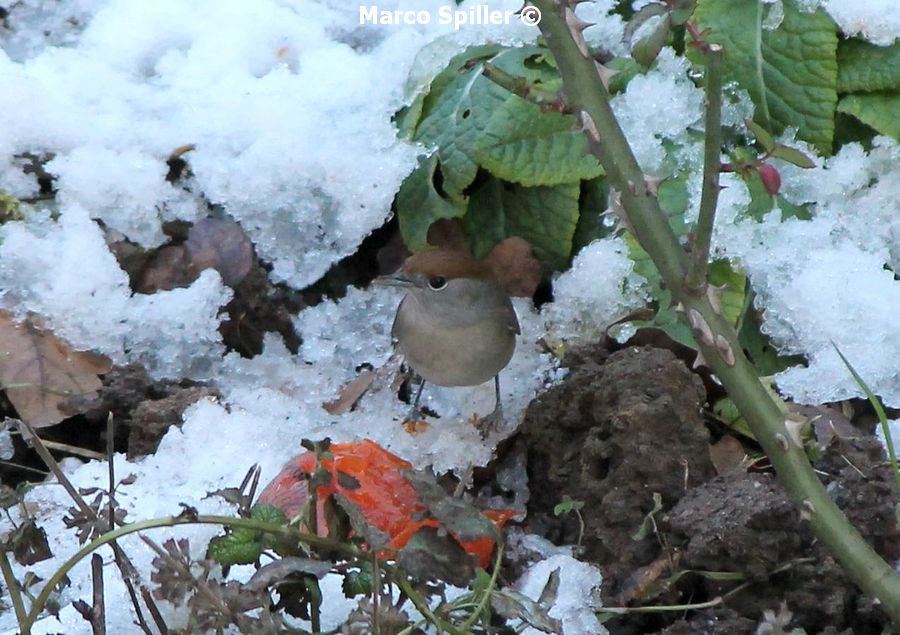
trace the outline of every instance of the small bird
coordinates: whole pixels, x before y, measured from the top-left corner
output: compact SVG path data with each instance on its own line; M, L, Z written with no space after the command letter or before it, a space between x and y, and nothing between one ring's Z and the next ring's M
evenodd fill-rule
M413 406L411 420L420 420L419 400L426 381L444 387L473 386L495 379L495 409L479 421L479 428L483 434L502 421L499 373L510 361L516 346L516 337L521 331L510 297L497 281L488 265L465 252L446 248L436 248L411 255L395 274L379 277L375 283L397 286L408 290L399 306L392 328L392 337L396 347L404 356L408 364L422 379Z

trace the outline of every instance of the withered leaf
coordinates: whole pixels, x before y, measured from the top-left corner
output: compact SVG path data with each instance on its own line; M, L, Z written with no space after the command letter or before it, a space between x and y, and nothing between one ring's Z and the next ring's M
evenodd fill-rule
M0 311L0 385L15 408L20 418L37 428L51 426L74 414L69 401L72 397L93 398L103 385L97 375L106 374L111 368L110 360L94 353L75 351L50 331L39 329L30 319L18 323L9 312ZM81 399L85 403L91 399Z
M467 542L486 537L496 538L498 534L496 526L481 511L462 499L451 496L438 484L432 474L420 471L404 470L402 475L414 488L419 499L427 508L430 514L452 533L460 542Z
M508 589L501 591L493 591L491 595L491 605L496 612L508 619L520 619L537 630L547 633L562 633L562 625L560 621L549 616L548 609L524 595Z
M516 297L532 297L541 279L541 264L533 255L530 243L522 238L515 236L506 239L495 245L485 259L496 277L510 295Z
M362 370L357 377L342 388L337 398L331 401L323 403L323 407L330 415L339 415L351 410L370 387L376 376L375 372L368 370Z
M740 441L732 435L725 435L717 443L710 445L709 449L710 457L717 473L721 475L741 469L746 456L746 452Z
M450 536L435 528L425 527L414 534L398 554L398 562L405 572L413 579L422 581L436 579L458 586L466 586L475 577L475 557L470 555Z
M264 590L275 585L289 577L298 574L309 574L321 579L332 569L332 563L305 558L287 556L260 567L253 575L248 582L243 585L244 589L255 592Z

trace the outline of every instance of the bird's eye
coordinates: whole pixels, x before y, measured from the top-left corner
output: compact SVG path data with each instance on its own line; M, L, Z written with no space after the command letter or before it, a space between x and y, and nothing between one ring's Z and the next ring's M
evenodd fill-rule
M444 277L438 276L433 276L428 279L428 285L432 290L439 291L443 289L447 286L447 281Z

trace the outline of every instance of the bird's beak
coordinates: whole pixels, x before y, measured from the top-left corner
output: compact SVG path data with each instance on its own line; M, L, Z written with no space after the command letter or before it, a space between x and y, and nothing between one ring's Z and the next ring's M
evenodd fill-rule
M386 286L409 287L414 286L414 282L407 276L401 273L395 273L377 277L373 280L373 284L377 285Z

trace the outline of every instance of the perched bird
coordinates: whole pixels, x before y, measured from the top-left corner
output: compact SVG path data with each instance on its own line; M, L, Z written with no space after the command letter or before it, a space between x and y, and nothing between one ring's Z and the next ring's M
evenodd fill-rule
M420 419L419 401L425 382L447 387L474 386L495 379L495 409L478 423L483 433L503 420L498 373L510 362L516 343L516 335L521 332L516 315L508 294L496 280L489 266L465 252L444 248L437 248L411 255L396 273L376 279L376 283L402 287L408 291L400 304L392 328L392 336L396 347L404 356L408 364L422 379L415 399L411 416Z

